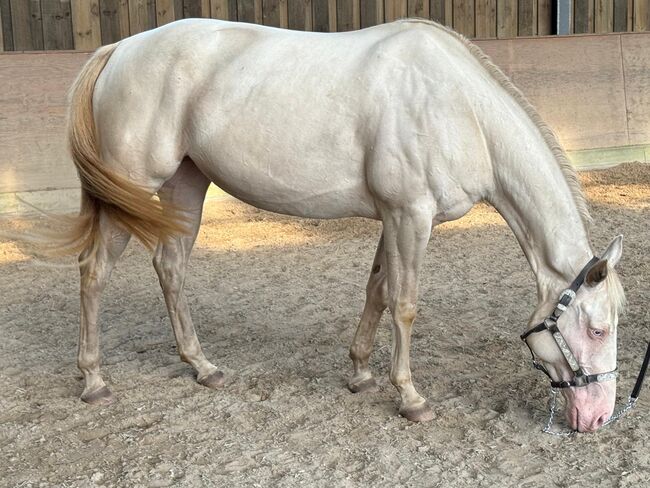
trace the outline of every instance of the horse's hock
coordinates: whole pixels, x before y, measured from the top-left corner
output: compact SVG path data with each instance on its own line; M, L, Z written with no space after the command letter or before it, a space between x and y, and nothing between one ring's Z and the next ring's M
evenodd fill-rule
M530 99L543 118L555 131L577 167L607 166L619 161L650 161L650 77L650 33L619 34L475 41ZM75 210L78 204L78 180L66 148L65 128L66 94L75 76L90 56L86 52L50 52L46 53L0 53L0 60L0 145L0 214L24 212L26 208L15 199L16 194L44 209Z

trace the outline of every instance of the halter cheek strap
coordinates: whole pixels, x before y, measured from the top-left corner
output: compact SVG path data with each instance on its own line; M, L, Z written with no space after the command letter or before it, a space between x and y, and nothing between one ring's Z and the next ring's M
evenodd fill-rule
M616 379L618 374L616 369L608 372L586 375L558 327L557 323L559 318L575 298L578 290L583 284L587 274L593 265L600 260L594 256L583 268L576 278L567 289L562 292L554 310L544 321L521 335L521 339L525 342L531 353L534 367L543 372L551 379L551 387L556 388L581 387L594 383ZM574 377L569 381L555 381L543 364L539 362L527 340L530 334L549 331L573 373Z

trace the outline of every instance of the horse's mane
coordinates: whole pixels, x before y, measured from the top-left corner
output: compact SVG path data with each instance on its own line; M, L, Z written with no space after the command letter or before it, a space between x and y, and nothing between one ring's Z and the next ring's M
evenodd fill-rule
M461 42L475 58L513 99L518 103L538 129L550 149L566 180L575 203L585 227L588 231L592 220L585 197L573 166L568 159L564 150L559 143L556 136L552 130L542 119L537 111L524 95L478 46L459 33L435 22L427 19L412 18L400 20L401 22L420 23L429 25L444 31Z

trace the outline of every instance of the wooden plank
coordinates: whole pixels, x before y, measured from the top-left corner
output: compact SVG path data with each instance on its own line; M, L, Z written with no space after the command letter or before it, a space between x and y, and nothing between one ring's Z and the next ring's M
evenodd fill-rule
M408 17L429 18L430 12L430 4L429 0L408 0Z
M288 29L309 31L313 30L312 15L312 0L288 0Z
M594 0L574 0L574 33L594 33Z
M0 8L2 27L2 39L3 49L6 51L14 51L13 34L12 26L11 11L10 0L0 0Z
M476 38L495 38L497 34L497 0L476 0Z
M430 8L429 6L430 14L430 18L436 22L443 24L445 23L445 0L430 0Z
M2 15L2 11L0 8L0 52L1 52L5 51L4 46L3 30Z
M380 24L384 22L384 0L362 0L360 4L360 24L361 28L369 27Z
M62 0L41 0L41 9L43 24L44 49L49 50L69 50L74 49L74 40L73 35L70 2Z
M208 18L210 15L210 0L183 0L183 18Z
M627 31L627 26L628 14L627 10L628 6L628 0L614 0L613 11L613 31L618 32L623 32Z
M156 19L155 0L129 0L129 16L130 34L132 35L154 28L156 24Z
M129 36L130 33L129 20L128 0L100 0L100 15L101 37L103 44L111 44Z
M518 36L533 36L537 35L537 0L519 0L518 25Z
M647 1L641 0L635 0L634 7L634 31L644 31L648 30L648 14L649 10Z
M613 3L612 0L595 0L595 12L594 29L596 33L604 33L613 31L614 17Z
M543 36L552 34L553 24L553 9L552 0L538 0L538 35Z
M340 32L349 31L354 29L353 22L353 4L352 0L336 0L337 12L337 31Z
M75 49L80 50L93 50L101 45L101 32L100 9L98 0L72 0L71 6L72 12L72 20L74 43Z
M451 27L453 26L453 0L445 0L445 5L444 9L445 13L445 20L444 25Z
M313 7L312 16L313 30L316 32L330 32L329 21L328 4L328 0L312 0L312 9Z
M210 13L210 17L216 19L229 20L229 7L228 0L211 0Z
M17 51L36 50L42 50L44 45L43 38L43 31L40 4L39 0L11 0L11 11L14 49Z
M518 28L518 6L516 0L497 0L497 37L502 38L511 38L517 36Z
M161 26L174 21L176 19L175 4L174 0L156 0L156 25Z
M244 22L255 23L256 19L255 6L255 0L238 0L237 3L238 20Z
M395 0L385 0L385 22L391 22L395 20L395 6L394 4Z
M471 38L475 36L475 7L473 1L456 1L453 5L453 22L454 30L466 36Z
M630 32L634 30L634 4L635 0L627 0L627 31Z
M280 25L280 21L279 0L263 0L263 21L264 25L279 27Z
M337 23L337 9L336 0L328 0L328 16L329 32L336 32L338 28Z

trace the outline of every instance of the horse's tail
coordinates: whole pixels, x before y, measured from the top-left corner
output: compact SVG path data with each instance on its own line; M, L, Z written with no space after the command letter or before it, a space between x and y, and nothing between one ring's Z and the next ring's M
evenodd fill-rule
M68 119L68 136L69 148L81 182L82 201L79 215L66 220L67 225L64 231L58 233L54 242L50 241L50 250L59 255L83 252L86 257L93 255L97 248L99 231L99 217L102 213L138 238L147 248L152 249L159 240L175 234L186 232L181 214L177 209L167 208L148 191L113 171L109 170L101 160L93 110L93 95L96 82L118 44L117 43L99 48L79 74L71 89Z

